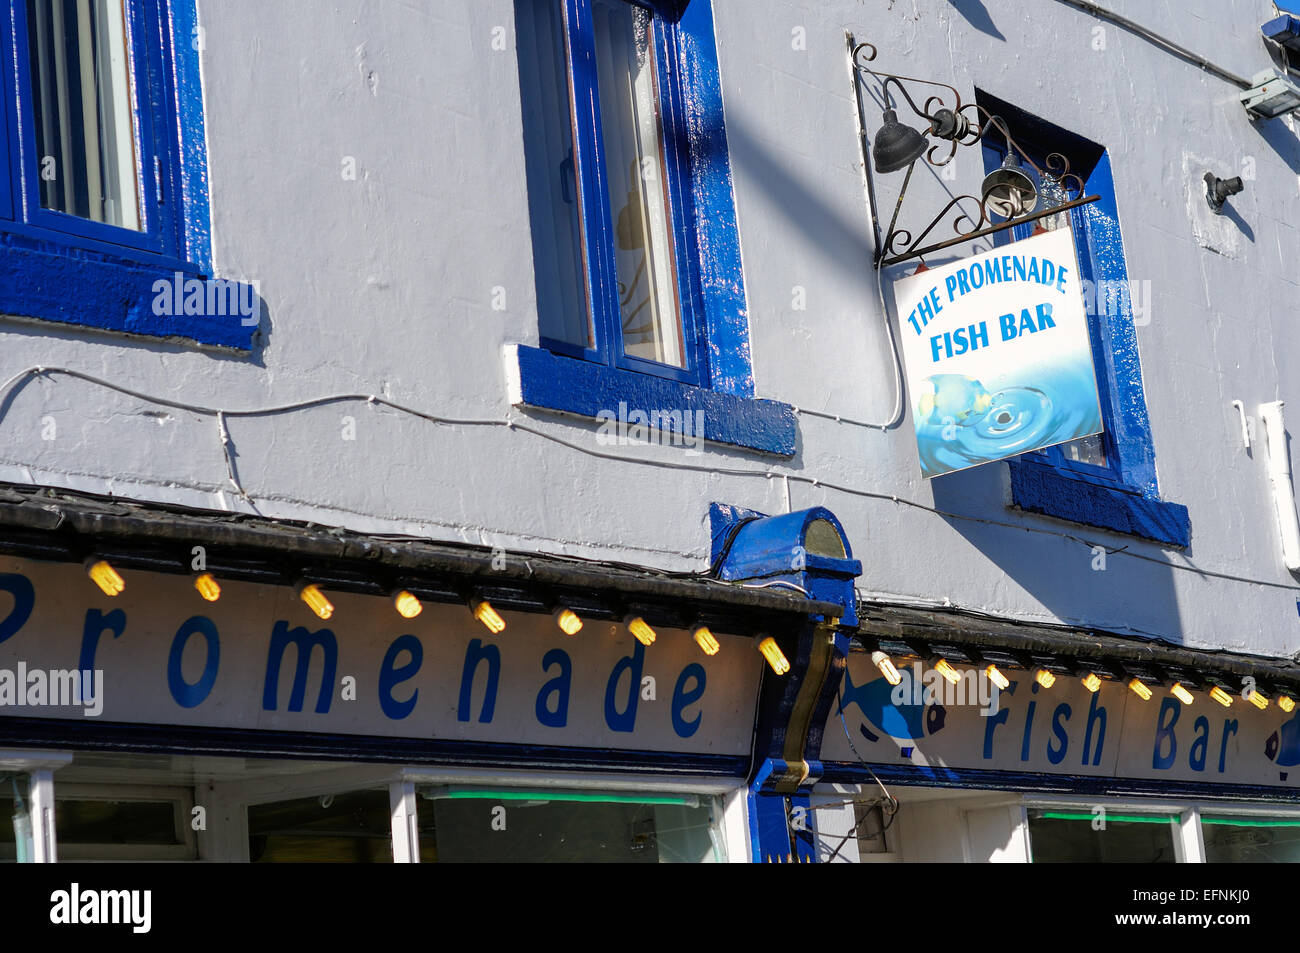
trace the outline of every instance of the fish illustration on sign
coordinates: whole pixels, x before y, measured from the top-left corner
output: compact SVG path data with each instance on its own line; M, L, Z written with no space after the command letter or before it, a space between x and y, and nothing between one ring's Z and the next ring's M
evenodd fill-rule
M865 719L885 734L893 738L918 740L941 730L946 720L946 709L940 704L895 704L893 697L896 690L905 698L912 698L911 673L905 669L899 673L903 680L896 689L883 677L855 686L852 680L850 668L846 666L840 708L841 713L851 704L856 704ZM880 740L862 724L859 729L871 742Z
M1300 765L1300 710L1296 715L1284 723L1267 738L1265 745L1265 755L1279 767L1288 767Z

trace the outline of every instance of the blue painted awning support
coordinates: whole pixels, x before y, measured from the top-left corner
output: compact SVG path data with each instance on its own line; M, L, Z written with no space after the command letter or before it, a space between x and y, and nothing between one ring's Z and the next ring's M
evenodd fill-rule
M823 769L817 760L823 731L842 678L848 652L848 632L857 626L855 580L863 571L836 516L823 506L775 516L714 503L710 513L718 578L731 582L798 588L812 598L844 607L837 619L812 612L796 633L772 633L792 666L783 677L764 672L755 742L756 768L750 780L749 803L752 857L757 862L775 860L816 861L816 850L809 796Z

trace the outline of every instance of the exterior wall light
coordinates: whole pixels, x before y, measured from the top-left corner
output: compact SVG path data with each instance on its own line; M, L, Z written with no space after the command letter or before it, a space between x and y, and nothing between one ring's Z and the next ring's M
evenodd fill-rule
M1226 199L1243 191L1244 185L1241 177L1235 177L1228 179L1222 179L1207 171L1204 175L1204 179L1207 201L1211 209L1217 214L1221 214L1223 205Z

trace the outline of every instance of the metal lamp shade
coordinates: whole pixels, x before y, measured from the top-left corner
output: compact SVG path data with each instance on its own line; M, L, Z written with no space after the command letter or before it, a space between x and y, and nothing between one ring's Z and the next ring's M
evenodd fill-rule
M898 122L895 109L886 109L883 114L884 124L876 135L872 148L873 161L876 171L881 174L889 173L908 166L924 153L927 143L924 135L916 130Z
M1008 153L1000 168L990 173L985 177L982 187L982 196L988 209L1006 219L1032 211L1038 203L1038 193L1032 179L1022 171L1019 161L1014 153Z

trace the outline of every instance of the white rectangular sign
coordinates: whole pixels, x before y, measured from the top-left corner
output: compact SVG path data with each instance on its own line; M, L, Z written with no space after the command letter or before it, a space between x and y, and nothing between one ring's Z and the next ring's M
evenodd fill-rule
M1067 226L898 280L894 287L909 391L922 473L930 477L1062 443L1103 431L1088 324L1072 233Z
M954 687L931 670L919 675L920 666L899 666L904 682L891 687L864 654L851 654L841 692L843 721L836 704L826 725L821 760L857 763L858 755L870 763L1058 774L1300 788L1300 708L1287 715L1275 703L1261 711L1235 694L1228 709L1198 691L1187 706L1156 685L1152 697L1144 700L1120 682L1104 681L1096 694L1088 691L1077 678L1058 676L1052 688L1044 688L1026 673L1007 671L1011 687L995 694L983 673L962 666L962 682Z
M105 597L79 566L0 558L0 731L5 716L286 731L733 755L749 753L762 660L749 637L715 633L722 649L707 657L685 630L660 629L652 646L642 646L622 625L588 620L578 635L564 636L549 615L503 612L507 628L494 636L462 606L430 604L413 621L399 617L388 598L329 592L335 610L329 622L318 619L288 588L224 581L219 602L204 602L187 577L126 570L126 592ZM79 702L70 705L69 690L85 683Z

